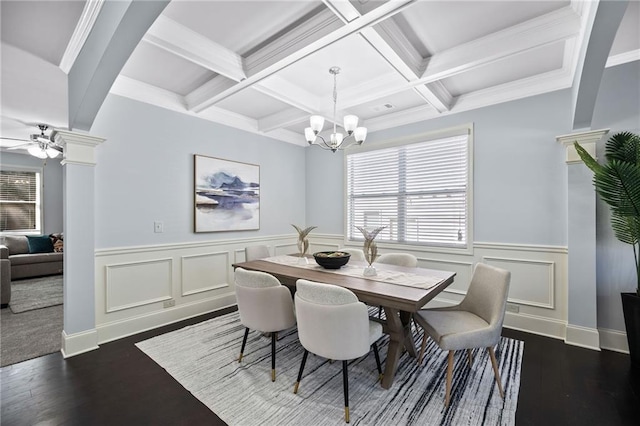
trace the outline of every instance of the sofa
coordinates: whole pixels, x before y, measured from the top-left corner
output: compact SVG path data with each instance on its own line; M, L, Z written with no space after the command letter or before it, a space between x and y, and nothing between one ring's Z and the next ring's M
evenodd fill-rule
M52 234L48 236L35 236L9 235L0 237L0 306L7 307L11 298L11 280L59 274L63 274L63 259L62 234Z

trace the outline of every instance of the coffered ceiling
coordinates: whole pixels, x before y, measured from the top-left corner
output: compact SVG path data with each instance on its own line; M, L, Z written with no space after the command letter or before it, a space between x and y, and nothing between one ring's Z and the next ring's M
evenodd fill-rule
M131 54L111 89L112 93L300 145L305 145L304 132L311 114L323 114L330 123L333 117L331 66L342 68L338 78L338 123L345 114L357 114L370 132L570 87L579 61L579 51L588 39L588 11L598 3L578 1L415 1L335 0L313 1L209 1L173 0L164 10ZM61 1L1 2L3 60L14 60L10 54L15 48L68 72L73 57L69 46L81 36L81 23L90 23L101 2ZM629 3L612 48L607 66L640 59L640 6L634 1ZM15 137L29 124L38 121L64 127L68 121L60 110L36 117L15 106L20 90L14 90L8 97L3 94L2 136Z

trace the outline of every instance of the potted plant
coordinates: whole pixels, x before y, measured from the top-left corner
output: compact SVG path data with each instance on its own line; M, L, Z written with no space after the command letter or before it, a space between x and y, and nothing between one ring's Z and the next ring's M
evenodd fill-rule
M629 132L621 132L613 135L607 142L605 147L606 159L605 164L601 165L583 148L577 142L573 144L581 159L594 173L594 184L596 191L600 197L611 209L611 225L618 240L632 246L634 254L636 277L636 293L621 293L628 344L632 363L640 367L640 136Z

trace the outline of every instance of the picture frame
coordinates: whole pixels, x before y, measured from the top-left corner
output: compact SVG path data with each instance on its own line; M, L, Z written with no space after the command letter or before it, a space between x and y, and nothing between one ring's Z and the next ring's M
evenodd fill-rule
M260 167L259 165L194 154L194 233L256 230L260 229Z

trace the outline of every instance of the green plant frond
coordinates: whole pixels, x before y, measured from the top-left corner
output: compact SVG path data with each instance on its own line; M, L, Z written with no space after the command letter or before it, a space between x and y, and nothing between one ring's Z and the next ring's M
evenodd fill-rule
M640 165L640 136L634 134L630 132L621 132L615 134L607 141L605 149L607 160L610 161L616 160L633 164Z
M595 174L594 181L596 189L602 200L609 205L614 213L620 216L640 216L640 167L632 164L614 160L604 166Z
M595 173L597 173L603 167L577 142L574 142L574 146L578 154L585 165Z
M640 237L640 221L637 217L621 216L613 214L611 218L611 225L617 239L624 243L633 245L638 244Z

